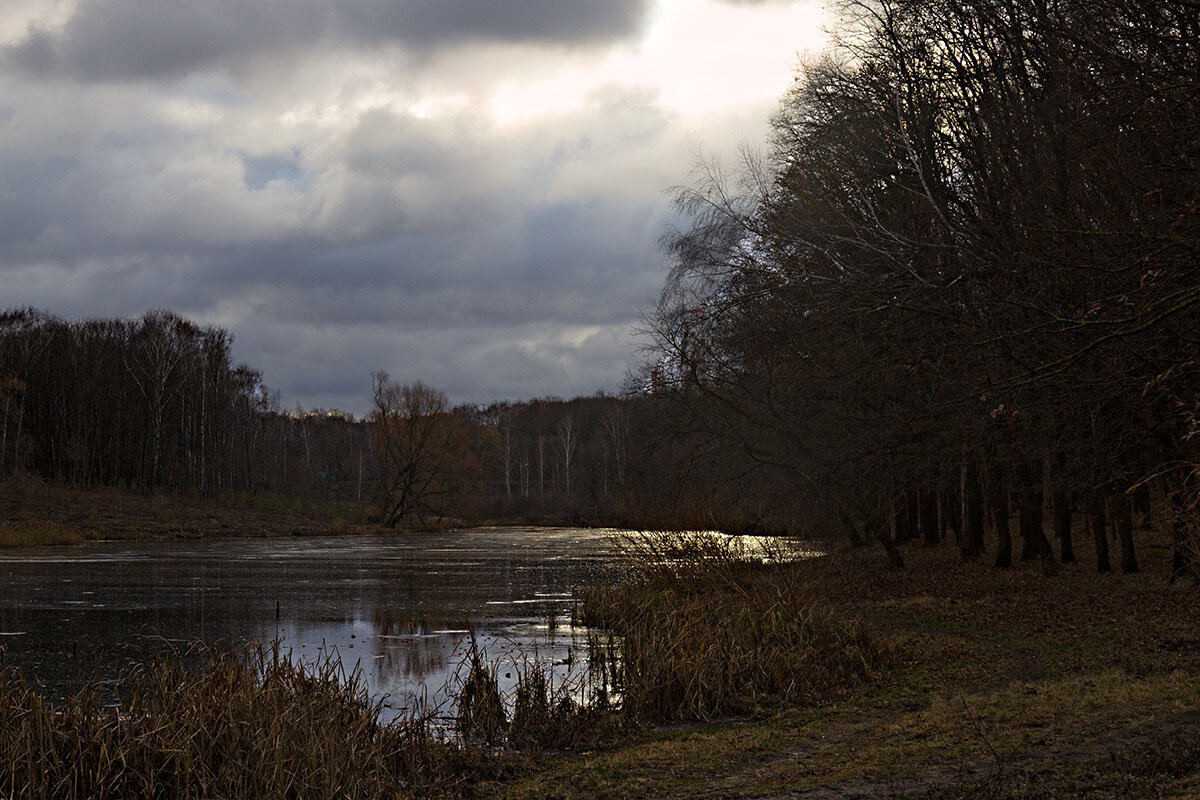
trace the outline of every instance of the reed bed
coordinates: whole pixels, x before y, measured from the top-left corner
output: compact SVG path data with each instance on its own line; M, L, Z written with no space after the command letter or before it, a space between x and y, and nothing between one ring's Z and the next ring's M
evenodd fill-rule
M466 673L457 688L455 721L457 731L464 736L481 738L490 745L496 744L503 736L508 726L508 719L499 688L495 665L488 662L472 637L470 649L462 665Z
M618 637L603 648L612 655L592 654L606 664L625 713L636 719L654 721L701 719L748 713L785 702L815 702L867 681L886 660L886 652L873 642L862 622L845 618L819 603L793 566L790 551L779 545L709 534L663 533L624 537L622 545L632 566L628 577L617 586L592 588L584 593L578 619L585 624L606 628Z
M11 798L214 800L218 798L395 798L458 795L469 783L498 774L500 761L465 744L445 741L433 731L429 717L417 711L388 724L379 723L379 705L370 701L359 673L346 673L334 658L309 665L260 651L248 654L210 653L205 670L187 670L179 658L159 660L134 672L118 689L118 705L102 705L94 683L61 705L51 705L15 669L2 668L0 677L0 797Z
M473 642L461 665L455 692L455 730L466 741L476 741L514 753L535 753L550 750L567 750L583 745L595 745L623 728L626 720L615 713L603 689L590 672L560 678L556 684L551 668L534 656L521 664L510 667L516 671L516 689L506 697L499 690L498 669Z
M607 707L580 702L577 683L554 683L548 669L535 659L519 667L517 687L510 698L500 696L495 665L473 644L462 665L450 731L436 709L417 707L390 722L380 722L383 698L371 701L360 672L345 670L334 653L314 662L299 662L271 647L238 654L217 650L168 655L136 669L102 700L100 684L91 682L64 703L51 703L17 669L0 666L0 798L39 800L218 800L226 798L387 798L471 796L480 782L499 779L517 769L527 754L596 743L620 721ZM207 663L203 669L190 668L200 656Z

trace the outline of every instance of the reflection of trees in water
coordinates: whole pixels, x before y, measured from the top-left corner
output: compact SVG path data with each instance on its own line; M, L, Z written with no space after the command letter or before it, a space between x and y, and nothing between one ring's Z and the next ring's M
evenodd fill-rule
M464 622L432 622L428 620L396 615L388 610L376 608L371 615L379 640L378 644L379 654L384 656L378 669L420 681L432 674L446 671L453 655L462 641L469 635L468 624Z

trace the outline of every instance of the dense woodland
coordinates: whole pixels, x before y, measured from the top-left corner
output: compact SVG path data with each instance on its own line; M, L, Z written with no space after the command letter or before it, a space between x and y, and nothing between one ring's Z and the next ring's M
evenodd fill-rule
M0 315L0 474L23 470L54 481L211 494L234 490L307 494L364 504L384 524L446 516L464 519L595 519L629 523L843 535L856 544L877 539L897 567L907 540L953 541L965 559L1041 559L1048 575L1073 557L1076 536L1093 537L1098 570L1138 569L1134 522L1154 505L1174 529L1176 575L1196 574L1200 475L1200 9L1185 0L887 0L844 4L840 38L830 52L803 66L773 121L769 148L729 171L708 163L677 199L688 224L665 237L671 272L645 332L645 354L621 396L454 407L438 389L374 374L369 417L284 406L253 369L231 362L229 334L156 311L136 320L63 321L30 309Z
M774 120L770 151L728 174L712 164L678 198L692 224L667 237L674 265L653 322L655 351L645 369L678 409L668 416L733 480L793 497L858 538L878 538L897 567L904 561L897 544L919 536L933 543L952 530L966 560L988 555L1002 568L1014 559L1010 514L1015 516L1022 558L1042 558L1049 574L1074 557L1073 536L1090 528L1102 572L1111 568L1106 532L1111 520L1124 570L1137 570L1133 513L1147 511L1151 491L1165 499L1176 525L1175 570L1194 572L1198 458L1200 350L1200 9L1192 2L1128 0L885 0L847 4L841 38L831 53L803 67Z

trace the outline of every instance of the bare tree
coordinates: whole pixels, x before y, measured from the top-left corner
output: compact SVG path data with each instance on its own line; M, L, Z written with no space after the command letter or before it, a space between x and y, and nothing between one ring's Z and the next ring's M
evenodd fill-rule
M578 445L579 434L574 417L570 410L564 410L556 429L555 444L562 463L565 488L565 494L569 497L572 491L571 483L572 473L572 467Z
M379 507L382 524L393 526L413 514L422 519L427 515L443 516L459 487L457 469L463 453L463 444L457 421L449 412L449 403L445 394L420 382L403 385L393 382L385 371L379 370L372 374L372 412L368 419L380 485Z

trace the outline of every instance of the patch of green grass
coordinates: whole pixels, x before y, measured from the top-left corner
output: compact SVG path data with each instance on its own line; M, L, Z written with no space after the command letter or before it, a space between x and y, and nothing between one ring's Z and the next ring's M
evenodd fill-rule
M76 545L99 537L97 531L53 522L33 521L31 522L0 522L0 548L10 548L57 545Z

